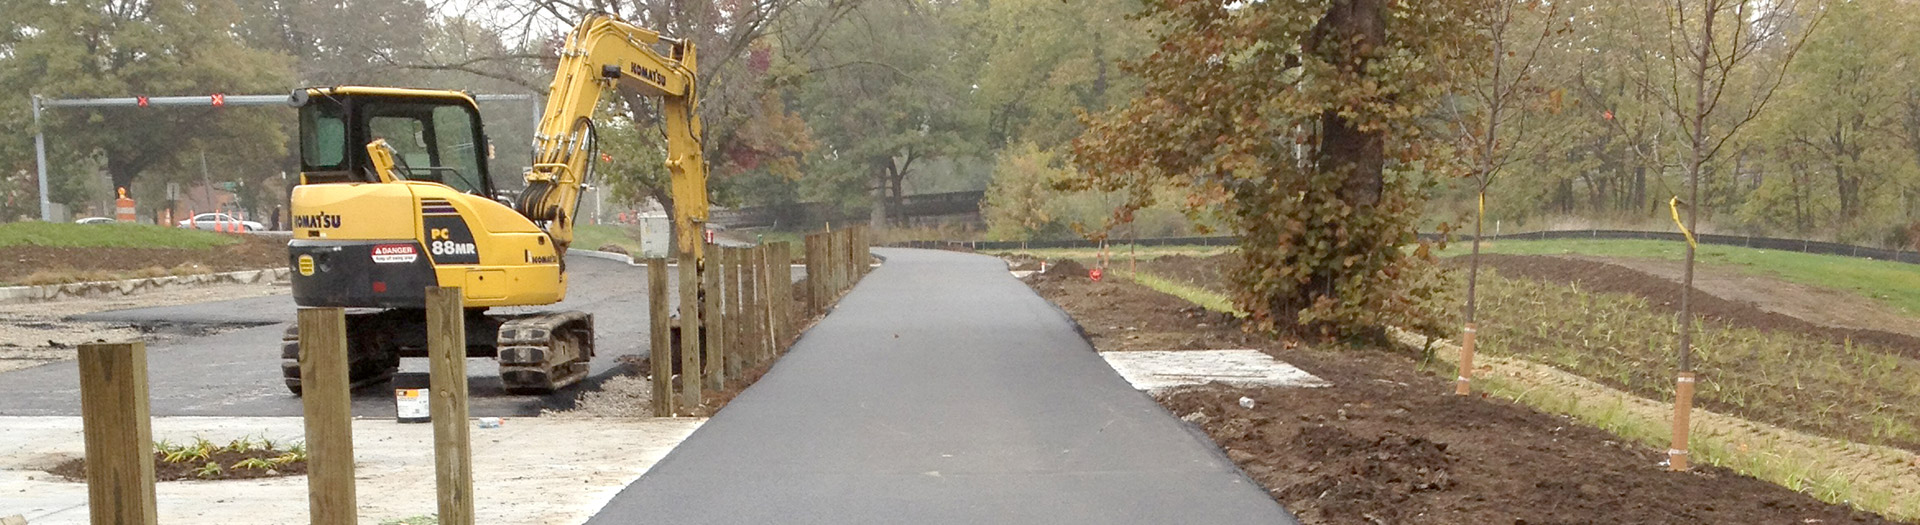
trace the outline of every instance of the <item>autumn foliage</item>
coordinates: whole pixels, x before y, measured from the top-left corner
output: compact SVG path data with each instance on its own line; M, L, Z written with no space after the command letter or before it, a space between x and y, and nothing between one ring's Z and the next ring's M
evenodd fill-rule
M1435 311L1426 249L1402 250L1417 241L1414 225L1429 176L1423 166L1439 166L1426 157L1444 149L1427 135L1430 114L1450 87L1446 66L1477 39L1446 1L1324 0L1264 1L1149 0L1142 15L1155 23L1156 50L1128 67L1145 82L1141 94L1124 107L1090 119L1089 130L1075 142L1076 159L1088 175L1072 182L1082 188L1129 191L1128 209L1149 205L1156 185L1184 187L1189 209L1222 211L1241 238L1242 263L1232 277L1240 291L1235 301L1262 329L1331 336L1359 335L1386 325L1429 325Z

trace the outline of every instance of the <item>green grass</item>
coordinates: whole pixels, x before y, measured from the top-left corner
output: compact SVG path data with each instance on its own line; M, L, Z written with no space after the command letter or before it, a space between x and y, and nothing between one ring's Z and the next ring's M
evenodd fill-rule
M1908 313L1920 315L1920 266L1905 263L1861 258L1714 245L1699 245L1698 263L1794 282L1845 291L1898 308ZM1483 245L1482 253L1522 255L1563 255L1568 254L1679 261L1684 259L1684 242L1642 240L1571 240L1515 241L1491 241ZM1470 243L1454 242L1440 256L1460 256L1470 252Z
M1225 295L1193 285L1182 283L1145 272L1136 272L1131 277L1133 281L1145 287L1183 299L1212 311L1228 313L1238 317L1245 317L1245 313L1233 307L1231 299Z
M606 245L611 244L625 248L629 254L640 254L640 244L637 227L632 227L617 225L575 225L573 246L589 250L597 250Z
M87 248L94 247L174 248L197 249L228 245L240 241L235 236L213 232L139 224L106 224L84 225L69 223L32 222L0 223L0 247L26 246Z

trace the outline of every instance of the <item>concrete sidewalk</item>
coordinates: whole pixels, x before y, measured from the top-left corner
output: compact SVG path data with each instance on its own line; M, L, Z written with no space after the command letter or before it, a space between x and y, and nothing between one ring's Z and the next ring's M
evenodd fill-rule
M771 371L598 513L588 524L667 523L861 523L1208 524L1293 523L1292 518L1205 438L1126 383L1075 333L1070 319L1008 274L1003 262L993 257L924 250L876 250L888 260L847 295L833 313L809 331Z

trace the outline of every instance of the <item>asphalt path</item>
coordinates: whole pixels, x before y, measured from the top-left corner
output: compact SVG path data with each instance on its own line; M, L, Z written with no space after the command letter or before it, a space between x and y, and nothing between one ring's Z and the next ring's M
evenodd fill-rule
M825 319L809 330L772 370L604 507L588 524L820 523L1249 524L1294 523L1294 519L1221 453L1208 438L1129 385L1077 333L1071 319L1009 275L1002 260L985 256L922 250L877 250L887 262L860 282Z
M83 320L122 322L138 325L251 326L204 337L184 337L148 349L151 413L156 416L300 416L302 409L299 398L287 392L280 373L280 338L297 311L290 296L282 295L176 306L131 309L76 316ZM471 412L478 416L536 416L543 408L569 409L579 393L623 372L620 357L646 353L649 337L645 267L570 253L567 260L571 280L567 300L551 306L497 309L509 313L551 310L582 310L595 315L597 350L588 380L546 396L509 396L501 390L497 365L492 359L468 359ZM0 416L79 415L78 370L73 360L0 373ZM359 389L354 395L354 414L361 417L394 417L392 393L382 384ZM670 277L670 286L677 286L677 277Z

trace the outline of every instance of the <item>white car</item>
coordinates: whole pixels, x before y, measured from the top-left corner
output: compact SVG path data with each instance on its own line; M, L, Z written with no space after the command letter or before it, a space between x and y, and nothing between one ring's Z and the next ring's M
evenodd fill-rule
M261 231L265 229L261 223L252 221L244 221L223 213L202 213L191 218L178 221L177 225L182 228L209 230L223 229L230 230L237 226L244 227L244 231Z
M116 219L104 217L88 217L75 220L75 224L111 224L117 222Z

